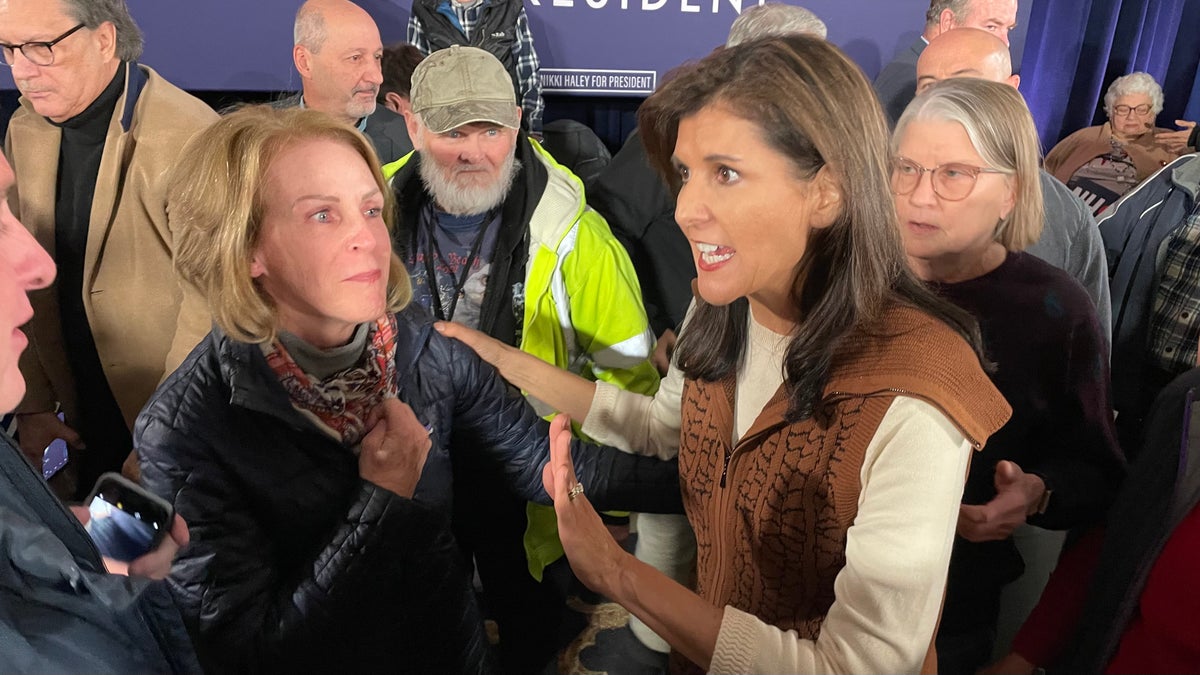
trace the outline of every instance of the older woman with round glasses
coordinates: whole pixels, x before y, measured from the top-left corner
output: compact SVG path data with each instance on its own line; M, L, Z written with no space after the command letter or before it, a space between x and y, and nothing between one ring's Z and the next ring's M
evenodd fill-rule
M1021 574L1024 565L1010 535L1024 522L1051 529L1072 529L1100 516L1111 499L1123 466L1112 423L1106 346L1090 299L1072 277L1020 250L1037 240L1042 226L1042 197L1038 175L1038 136L1022 98L1009 86L972 78L944 81L914 100L899 121L893 138L894 162L892 180L906 253L916 274L947 299L973 314L981 326L986 356L996 364L991 379L1013 408L1012 418L975 457L968 474L949 573L946 604L937 644L940 673L972 672L990 658L1001 588Z
M1163 107L1163 93L1160 85L1147 73L1137 72L1116 79L1110 86L1104 98L1104 106L1109 122L1077 131L1058 143L1045 158L1045 169L1079 194L1097 214L1127 192L1181 154L1181 150L1173 149L1155 135L1173 131L1155 127L1155 119Z

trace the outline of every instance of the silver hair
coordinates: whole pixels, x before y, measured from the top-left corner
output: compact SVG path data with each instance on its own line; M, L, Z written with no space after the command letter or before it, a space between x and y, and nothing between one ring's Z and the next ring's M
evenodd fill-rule
M939 23L941 14L944 10L949 9L955 16L957 20L956 23L960 23L965 19L970 7L971 0L931 0L929 8L926 14L926 25L933 25Z
M1013 182L1016 199L1014 209L997 227L994 238L1009 251L1023 250L1039 239L1043 226L1044 214L1039 167L1040 145L1035 124L1026 103L1016 89L1006 84L977 78L952 78L936 84L914 99L897 122L891 143L892 152L895 156L910 124L917 121L938 121L959 123L966 133L973 147L988 166L1008 175Z
M1152 113L1155 117L1162 111L1164 102L1164 95L1161 87L1151 75L1145 72L1137 72L1117 78L1111 83L1104 97L1104 106L1107 115L1111 118L1113 114L1113 108L1116 104L1116 100L1123 96L1138 94L1145 94L1151 99Z
M144 39L124 0L62 0L65 11L78 23L82 23L87 29L95 29L107 21L115 26L115 56L123 61L134 61L141 56L144 46Z
M325 18L321 11L308 3L304 3L297 13L294 25L294 44L304 46L310 52L314 54L318 53L328 36Z
M827 35L827 28L825 23L811 11L801 7L779 3L755 5L742 12L732 23L726 43L727 48L746 42L769 37L799 34L808 34L825 39Z

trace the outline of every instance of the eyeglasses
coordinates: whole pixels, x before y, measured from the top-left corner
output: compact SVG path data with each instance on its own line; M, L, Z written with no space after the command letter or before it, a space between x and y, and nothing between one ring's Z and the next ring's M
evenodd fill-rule
M1149 103L1136 106L1122 105L1116 105L1113 109L1117 116L1122 117L1128 116L1131 112L1135 112L1139 116L1143 116L1149 113L1152 107Z
M18 45L0 43L3 53L3 62L10 67L14 64L16 51L19 50L30 63L39 66L51 66L54 61L54 54L52 48L60 42L86 26L84 23L80 23L51 41L40 41L28 42Z
M906 158L900 157L893 162L892 183L893 192L897 195L907 195L916 190L926 172L930 173L932 187L935 194L943 199L950 201L962 200L971 195L979 174L984 173L1004 174L1008 172L1002 170L959 163L948 163L931 168L927 168Z

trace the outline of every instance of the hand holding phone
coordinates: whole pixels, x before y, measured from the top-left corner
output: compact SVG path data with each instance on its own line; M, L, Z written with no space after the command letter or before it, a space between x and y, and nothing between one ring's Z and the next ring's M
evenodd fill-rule
M172 505L116 473L105 473L100 477L86 503L89 511L89 519L85 527L103 556L124 562L130 562L151 552L171 532L175 518Z
M42 470L44 479L48 480L65 466L69 458L69 452L67 442L61 438L55 438L43 449L42 464ZM57 414L58 421L65 423L65 416L61 412Z
M52 459L61 457L61 447L53 442L59 439L64 440L69 448L81 450L85 447L79 434L65 422L62 415L47 411L47 412L20 414L16 415L16 435L20 449L34 467L42 466L45 477L45 468L46 450L53 448L51 452Z

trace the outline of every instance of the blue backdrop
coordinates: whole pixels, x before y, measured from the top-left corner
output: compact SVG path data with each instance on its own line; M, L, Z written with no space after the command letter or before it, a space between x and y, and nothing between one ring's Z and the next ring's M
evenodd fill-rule
M1111 79L1134 70L1147 70L1165 85L1167 104L1159 123L1167 127L1175 118L1200 119L1200 0L1024 0L1012 41L1014 60L1023 76L1022 87L1047 148L1064 135L1102 118L1097 105ZM699 58L721 42L738 11L758 0L525 0L548 86L547 120L567 116L590 123L609 143L618 143L630 129L638 97L645 95L665 72L689 59ZM127 0L147 38L144 60L183 88L199 92L267 92L296 90L299 84L291 62L291 23L301 0ZM815 11L828 23L830 40L844 49L870 77L919 34L928 0L793 0ZM379 24L385 43L403 41L411 0L359 0ZM0 68L0 89L13 89L9 71ZM604 98L579 99L581 93ZM0 98L11 106L12 94Z
M291 63L292 21L301 0L206 0L197 3L178 0L127 0L132 12L147 37L144 61L187 90L256 91L294 90L299 85ZM685 61L700 57L722 42L740 7L753 5L758 0L525 0L542 67L553 72L562 69L597 71L629 70L654 72L656 78ZM921 31L928 0L794 0L816 12L829 26L829 39L847 51L872 78L897 50L907 47ZM411 0L358 0L377 20L385 43L403 41ZM1013 36L1014 54L1020 54L1025 29L1021 28ZM8 71L0 73L0 88L13 88Z

